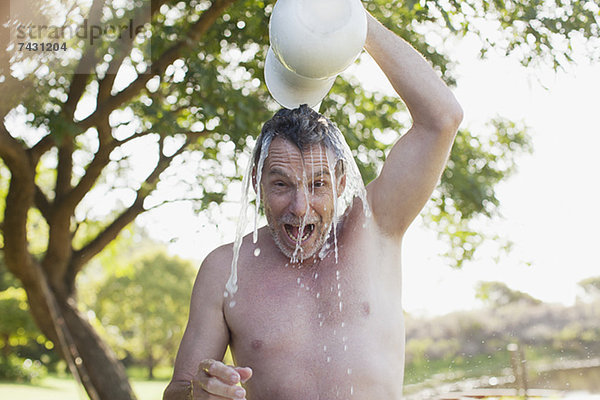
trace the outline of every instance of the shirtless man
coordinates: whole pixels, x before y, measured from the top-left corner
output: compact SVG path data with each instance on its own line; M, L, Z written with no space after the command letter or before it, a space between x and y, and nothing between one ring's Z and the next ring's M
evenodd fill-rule
M308 108L282 111L264 126L278 131L271 143L259 183L268 226L259 229L258 241L255 245L250 234L243 239L239 257L239 289L233 298L237 304L232 308L224 294L232 259L232 244L217 248L203 261L193 290L189 320L176 360L173 378L165 392L164 399L225 399L280 400L347 399L364 400L401 399L404 363L404 328L401 298L401 243L408 226L421 210L439 180L462 117L462 111L452 94L422 57L408 44L368 15L368 32L365 48L376 61L406 104L413 119L413 126L393 147L378 178L367 186L367 196L372 216L366 216L358 197L337 224L338 260L332 250L322 259L319 254L331 228L333 216L333 184L340 194L346 182L342 167L330 174L324 143L292 143L294 133L284 132L286 125L298 124L298 119L315 120L306 124L317 131L331 129L331 123ZM227 366L221 362L229 344L237 366ZM299 239L303 262L291 262ZM254 251L258 246L261 250L257 257ZM290 119L281 124L274 120ZM307 226L301 231L302 220Z

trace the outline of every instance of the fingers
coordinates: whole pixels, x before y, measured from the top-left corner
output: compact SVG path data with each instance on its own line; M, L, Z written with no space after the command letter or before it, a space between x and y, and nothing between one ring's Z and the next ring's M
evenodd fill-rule
M221 362L214 360L205 360L200 363L199 370L209 376L217 378L223 382L232 385L234 385L240 382L240 376L238 372L232 367L228 366Z
M236 386L244 377L244 382L250 378L252 371L248 368L236 368L226 365L221 362L214 360L205 360L200 363L198 372L196 378L193 383L194 389L194 398L202 399L207 398L202 396L196 388L201 389L201 393L219 398L240 400L245 398L246 393L243 387ZM195 396L198 392L198 397Z
M253 372L251 368L247 367L234 367L234 368L239 375L240 377L241 382L244 383L248 381L252 376Z

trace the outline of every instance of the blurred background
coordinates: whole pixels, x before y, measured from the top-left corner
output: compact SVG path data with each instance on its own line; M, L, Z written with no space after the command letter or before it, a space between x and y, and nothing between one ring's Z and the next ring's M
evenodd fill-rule
M262 76L272 1L17 1L2 4L1 64L0 189L1 230L0 275L0 393L3 398L64 398L159 399L167 382L186 321L191 285L203 257L217 246L234 240L243 175L260 126L278 108L266 91ZM597 1L484 2L422 1L393 2L374 0L363 3L371 13L414 45L432 64L456 94L466 113L444 176L427 207L411 227L403 243L403 295L407 326L405 394L412 398L528 395L598 399L600 376L600 268L596 253L600 217L595 210L600 174L597 95L600 88L599 6ZM352 149L366 184L376 175L390 146L410 125L408 114L368 55L364 55L339 77L320 110L339 125ZM34 50L33 43L51 42L53 50Z

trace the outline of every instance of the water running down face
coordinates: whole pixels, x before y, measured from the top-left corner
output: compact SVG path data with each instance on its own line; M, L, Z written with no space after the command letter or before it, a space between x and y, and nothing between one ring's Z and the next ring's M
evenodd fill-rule
M314 256L323 246L329 235L335 215L334 200L337 194L342 193L345 185L345 176L341 176L334 183L334 174L330 174L327 150L323 144L313 144L301 152L293 143L275 136L270 145L262 173L262 199L267 220L273 239L285 256L293 260L306 260Z

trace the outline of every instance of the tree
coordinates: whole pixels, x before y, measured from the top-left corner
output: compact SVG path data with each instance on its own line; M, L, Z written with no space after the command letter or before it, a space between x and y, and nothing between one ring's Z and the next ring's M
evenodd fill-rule
M520 304L532 306L538 305L542 303L541 300L537 299L526 293L509 288L504 282L479 282L476 289L476 297L486 304L490 306L498 308L512 304Z
M35 340L40 334L34 324L28 309L25 291L17 287L10 286L5 288L0 288L0 363L7 363L9 356L17 345L25 345L31 340ZM2 267L0 264L0 273L3 274Z
M86 265L142 213L165 202L186 198L196 199L199 210L222 199L228 183L240 175L223 168L247 152L261 124L275 108L261 77L268 40L268 21L274 1L226 0L131 0L127 1L97 0L90 2L63 2L69 6L45 14L49 2L30 5L24 12L9 13L5 8L25 1L2 2L0 29L0 90L4 96L0 106L0 144L2 200L2 249L8 269L18 278L27 294L31 312L38 327L64 354L92 398L119 400L135 398L121 365L77 308L76 278ZM492 48L521 55L524 63L547 58L558 66L567 61L572 40L598 38L598 8L594 1L490 2L478 0L441 2L436 0L395 2L371 0L366 7L392 29L409 39L435 66L446 81L453 84L449 61L439 46L429 45L424 29L440 38L477 32L484 18L497 26L500 38L484 37L482 53ZM338 80L330 96L323 102L322 111L339 124L357 157L366 182L372 179L388 147L377 139L405 131L406 110L393 99L364 91L354 79ZM441 233L456 248L465 247L453 255L468 258L481 238L466 222L479 216L495 215L494 185L511 171L492 159L495 153L482 152L477 166L466 165L464 158L454 160L428 213L442 217ZM92 35L52 39L67 50L46 52L20 51L18 41L9 35L9 28L40 14L49 20L57 16L59 26L85 22L87 27L127 26L133 20L136 27L147 26L139 35L102 36L93 41ZM38 217L45 233L42 248L31 249L31 222ZM518 151L522 143L509 144L510 135L498 128L497 139L505 145L505 155ZM481 135L460 131L466 149ZM161 189L161 182L178 181L175 192ZM136 168L140 153L148 157L144 171ZM179 176L186 164L196 173ZM476 194L455 199L455 192Z
M153 369L162 359L164 364L172 365L187 319L186 310L189 304L195 270L188 262L175 257L170 257L163 252L155 250L153 254L147 254L129 261L127 265L118 266L119 273L109 275L100 284L94 300L89 306L93 310L103 326L110 332L113 348L121 350L141 361L147 366L149 379L154 379Z
M594 277L590 277L582 280L578 283L580 287L584 290L586 294L593 298L600 297L600 276L596 276Z

